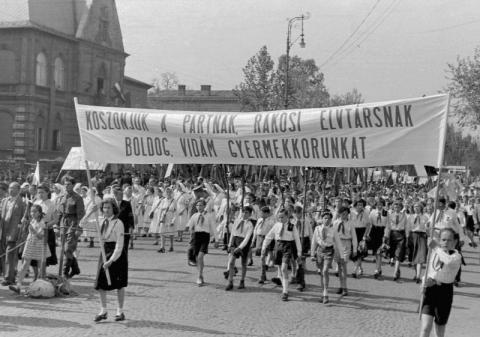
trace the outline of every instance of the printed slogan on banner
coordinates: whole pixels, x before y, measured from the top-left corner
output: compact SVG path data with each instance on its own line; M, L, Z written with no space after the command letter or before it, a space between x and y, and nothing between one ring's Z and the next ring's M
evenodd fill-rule
M76 104L77 117L83 149L87 160L103 163L124 163L147 164L163 163L186 164L192 163L205 164L245 164L258 165L342 167L362 167L413 164L438 166L444 140L448 105L448 95L437 95L429 97L337 107L257 112L190 112L91 106Z

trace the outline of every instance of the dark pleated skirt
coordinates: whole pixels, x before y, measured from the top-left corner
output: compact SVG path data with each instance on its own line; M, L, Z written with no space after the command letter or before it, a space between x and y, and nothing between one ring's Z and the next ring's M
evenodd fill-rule
M111 281L111 285L108 285L105 270L103 267L103 260L100 254L99 261L96 279L94 287L97 290L109 290L120 289L128 286L128 261L127 256L124 249L122 250L122 254L108 269L110 275ZM106 242L104 244L107 262L112 255L115 249L116 242Z
M383 242L384 233L385 227L376 226L372 226L370 233L370 239L367 243L368 248L372 251L374 255L377 254L378 249L382 246Z
M406 248L406 238L405 231L400 231L392 230L390 233L389 243L390 245L390 249L389 253L391 258L394 258L399 261L402 262L404 261Z
M420 232L411 232L411 250L409 254L412 254L411 262L414 264L421 264L426 263L427 253L427 237L426 233Z

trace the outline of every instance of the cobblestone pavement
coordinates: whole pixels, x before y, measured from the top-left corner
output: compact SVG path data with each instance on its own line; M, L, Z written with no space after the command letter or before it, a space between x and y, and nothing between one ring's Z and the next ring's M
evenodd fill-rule
M33 299L15 295L5 287L0 287L0 333L1 337L20 336L210 336L385 336L418 336L419 320L416 311L418 306L419 288L412 280L414 270L403 266L401 282L392 282L392 267L384 265L385 280L375 280L371 277L374 267L370 256L365 263L365 276L360 279L348 278L349 296L340 297L331 291L329 305L320 304L319 278L313 271L313 263L307 262L307 290L301 294L291 285L290 302L281 302L280 289L269 282L262 286L257 284L259 274L258 257L247 272L246 289L224 292L225 282L222 274L226 264L226 252L212 248L206 258L205 279L206 285L200 288L195 284L196 270L186 265L186 243L176 243L174 252L162 254L158 253L150 238L139 238L135 243L135 249L129 251L130 272L125 309L127 320L123 322L114 322L116 299L114 293L109 294L109 320L94 324L93 318L99 309L98 295L92 287L99 253L99 248L87 248L85 243L79 244L79 260L82 274L72 280L72 285L79 295L74 297L46 299ZM478 336L480 304L480 278L479 251L468 248L465 254L468 266L463 268L463 286L455 289L454 305L447 331L448 336ZM338 279L332 275L331 289L338 287ZM268 272L269 280L275 272Z

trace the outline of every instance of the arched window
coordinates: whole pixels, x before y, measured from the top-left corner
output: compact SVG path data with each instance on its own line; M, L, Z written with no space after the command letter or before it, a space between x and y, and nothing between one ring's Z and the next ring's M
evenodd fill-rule
M42 52L37 55L36 60L36 85L45 86L47 86L47 60L45 54Z
M0 50L0 83L12 84L17 82L16 77L16 70L15 55L12 51L6 50Z
M55 60L54 67L54 72L55 88L60 90L64 90L65 88L65 68L63 60L59 57L58 56Z

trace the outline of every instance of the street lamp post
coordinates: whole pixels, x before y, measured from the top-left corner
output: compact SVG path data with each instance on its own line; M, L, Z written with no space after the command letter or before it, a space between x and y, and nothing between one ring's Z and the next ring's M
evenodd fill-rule
M300 36L301 39L299 44L301 48L305 48L304 33L303 24L304 20L309 19L309 14L305 15L303 14L300 16L289 19L288 24L287 32L286 55L286 62L285 85L285 89L284 106L286 110L288 107L288 98L289 76L289 57L290 49L295 42L298 38L291 42L291 32L293 23L300 20L301 22L301 32Z

